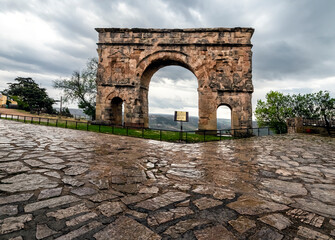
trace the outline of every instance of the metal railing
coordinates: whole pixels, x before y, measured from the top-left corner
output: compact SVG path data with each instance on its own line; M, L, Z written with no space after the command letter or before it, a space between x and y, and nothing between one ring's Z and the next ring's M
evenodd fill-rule
M303 118L303 125L306 126L324 127L327 127L326 121L325 120L315 119L309 119ZM331 120L330 122L329 120L329 126L331 127L335 127L335 120Z
M162 141L179 142L190 143L214 141L220 141L225 139L240 138L254 136L259 136L274 135L274 133L269 127L257 128L224 129L218 130L202 130L186 131L168 130L151 128L135 127L127 127L112 125L96 124L92 124L88 121L79 121L56 118L45 118L41 117L7 114L0 114L0 118L28 123L35 124L58 127L81 130L90 131L135 137Z

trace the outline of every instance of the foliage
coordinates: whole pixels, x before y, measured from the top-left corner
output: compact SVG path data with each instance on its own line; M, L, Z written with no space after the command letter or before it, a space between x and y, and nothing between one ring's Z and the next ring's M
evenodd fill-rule
M317 106L315 110L319 115L319 118L323 118L322 117L327 121L331 120L335 118L335 99L330 97L330 96L329 92L325 92L319 91L321 92L316 93L314 99L315 97L316 106Z
M255 112L256 117L259 127L269 126L279 132L279 131L283 132L286 128L286 119L288 118L301 117L305 118L324 119L327 121L335 117L335 99L330 97L329 92L325 91L320 91L316 93L287 95L285 95L282 93L274 91L270 91L266 96L266 101L258 100L257 105Z
M32 112L36 112L39 114L40 112L53 113L54 111L52 106L55 102L55 100L49 97L47 93L45 88L40 88L36 82L31 78L18 77L14 80L18 83L9 83L9 88L3 91L2 93L10 97L14 100L18 102L18 108L21 109Z
M69 107L63 107L60 112L59 115L67 117L73 117L73 116L70 112L68 108Z
M98 62L96 58L91 58L87 63L85 68L82 72L74 71L71 78L65 79L55 80L53 84L54 87L63 91L64 97L64 102L69 102L78 101L78 107L82 109L84 113L92 117L93 121L95 119L96 83L96 77Z
M288 107L288 103L291 102L291 98L281 93L274 91L272 91L266 95L266 101L258 100L257 105L255 112L256 117L258 126L261 127L268 126L274 129L279 132L283 132L285 125L285 119L292 116L292 109Z

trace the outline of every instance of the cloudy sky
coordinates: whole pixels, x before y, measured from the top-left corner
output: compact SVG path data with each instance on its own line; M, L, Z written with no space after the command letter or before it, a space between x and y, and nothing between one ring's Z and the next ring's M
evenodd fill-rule
M49 95L57 99L62 94L52 88L52 81L61 77L70 77L73 71L83 69L88 58L97 57L96 44L98 35L94 28L98 27L151 28L251 27L256 29L252 39L253 49L253 82L255 90L253 97L253 107L255 108L257 99L264 99L267 92L273 90L289 93L305 93L328 89L335 98L335 0L329 0L227 0L80 0L0 0L0 91L7 88L7 82L12 82L17 77L31 77L43 87L47 88ZM187 110L193 115L197 115L197 83L192 73L180 67L167 67L158 71L154 76L150 85L149 99L151 112L171 113L175 110Z

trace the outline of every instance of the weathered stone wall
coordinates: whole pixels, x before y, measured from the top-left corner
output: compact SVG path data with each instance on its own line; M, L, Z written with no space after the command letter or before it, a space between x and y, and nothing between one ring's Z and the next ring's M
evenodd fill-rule
M252 78L252 54L251 50L252 46L250 40L254 30L249 28L180 29L133 29L97 28L99 35L98 51L99 57L99 64L97 80L98 88L96 118L103 121L110 121L115 113L110 105L113 98L118 97L124 101L124 121L126 126L141 126L148 127L148 94L151 77L161 68L170 65L178 65L189 69L198 78L199 110L199 129L216 130L216 110L221 105L228 105L232 111L232 128L252 127L252 116L251 95L253 91Z
M286 123L288 131L289 134L298 133L310 133L319 134L324 136L328 136L329 134L326 127L324 126L318 126L308 125L304 125L304 119L301 117L297 117L295 118L291 118L286 120Z

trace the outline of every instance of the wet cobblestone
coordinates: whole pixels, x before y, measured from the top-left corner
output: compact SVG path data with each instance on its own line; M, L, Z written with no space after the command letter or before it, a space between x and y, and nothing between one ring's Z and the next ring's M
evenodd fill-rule
M0 120L0 239L209 239L334 239L335 233L335 139L321 137L310 135L285 135L195 144L178 144L50 127L25 124L12 121Z

